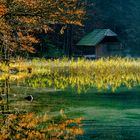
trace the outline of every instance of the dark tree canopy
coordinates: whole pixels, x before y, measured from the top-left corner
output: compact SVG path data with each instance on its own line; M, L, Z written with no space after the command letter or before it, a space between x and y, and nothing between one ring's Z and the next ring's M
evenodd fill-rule
M140 47L139 49L140 43L140 1L136 0L88 0L89 4L88 9L87 7L88 19L85 23L86 32L90 32L91 31L95 28L109 28L118 34L123 45L125 45L125 48L130 50L132 55L136 54L140 54Z

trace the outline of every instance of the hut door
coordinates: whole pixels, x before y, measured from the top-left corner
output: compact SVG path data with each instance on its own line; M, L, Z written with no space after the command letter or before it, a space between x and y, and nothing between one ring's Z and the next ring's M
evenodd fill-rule
M96 47L96 56L97 58L104 57L105 57L109 55L108 52L107 48L108 46L104 44L102 44L97 46Z

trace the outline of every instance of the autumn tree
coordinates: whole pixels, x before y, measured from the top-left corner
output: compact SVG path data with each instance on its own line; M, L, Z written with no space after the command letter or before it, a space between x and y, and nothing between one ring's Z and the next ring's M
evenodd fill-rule
M71 24L78 25L82 26L82 20L85 13L83 5L79 0L0 0L0 44L1 52L4 52L6 59L8 56L9 52L13 52L23 50L21 51L35 52L35 49L32 47L33 43L38 43L39 40L34 36L35 31L36 32L43 32L47 33L53 30L48 26L51 24L61 24L65 26L66 25ZM63 27L61 31L62 33L65 28Z

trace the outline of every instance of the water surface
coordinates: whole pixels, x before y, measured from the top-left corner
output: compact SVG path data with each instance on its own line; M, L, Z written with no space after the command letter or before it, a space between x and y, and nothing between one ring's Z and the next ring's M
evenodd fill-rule
M71 88L68 88L64 90L46 86L41 87L37 86L38 87L33 87L27 84L27 80L15 81L11 81L7 78L1 81L1 86L0 90L1 94L1 113L28 112L32 111L41 113L46 112L50 115L57 115L62 108L65 111L66 115L72 118L79 117L83 117L82 127L86 133L82 136L77 136L77 139L87 140L91 140L93 139L98 140L102 139L111 140L125 140L123 139L130 140L140 140L140 87L138 86L131 89L124 87L119 88L115 93L109 90L99 91L93 87L86 92L82 92L80 93L75 90ZM29 95L33 95L33 101L28 101L23 99Z

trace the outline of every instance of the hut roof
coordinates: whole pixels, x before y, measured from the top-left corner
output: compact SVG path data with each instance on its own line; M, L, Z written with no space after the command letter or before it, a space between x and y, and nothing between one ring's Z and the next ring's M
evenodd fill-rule
M117 34L112 31L109 29L96 29L94 30L90 33L83 37L77 44L77 45L82 46L94 46L98 44L106 37L117 37Z

